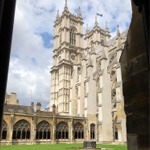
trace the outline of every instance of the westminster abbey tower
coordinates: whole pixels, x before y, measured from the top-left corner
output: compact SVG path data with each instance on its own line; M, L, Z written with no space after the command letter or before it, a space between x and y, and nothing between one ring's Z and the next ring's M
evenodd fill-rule
M111 141L115 135L120 141L126 141L126 125L125 118L123 97L122 92L122 81L120 65L119 61L124 45L126 39L127 31L120 33L119 26L117 26L116 37L112 38L111 37L107 23L105 29L102 29L99 25L96 16L93 25L93 29L89 30L87 25L85 33L83 33L83 21L82 14L80 8L79 8L76 16L69 11L66 0L63 12L60 16L58 11L54 25L54 40L53 61L53 65L51 71L51 109L55 104L57 113L64 115L71 116L86 117L88 121L88 128L90 129L90 124L95 124L97 129L96 138L100 141Z
M107 142L108 143L126 143L126 116L124 110L124 99L122 89L122 80L121 69L119 61L123 50L127 35L127 30L121 33L120 34L119 26L116 27L116 36L112 38L111 37L107 22L104 30L100 27L96 16L92 29L88 29L88 25L85 32L83 29L84 22L80 8L77 10L77 15L73 15L69 10L66 0L65 2L64 10L60 15L58 11L54 24L54 37L53 60L53 65L51 69L51 96L49 109L43 111L41 108L42 103L38 102L35 107L32 101L30 106L19 105L16 93L6 94L5 101L3 123L2 121L1 142L3 144L15 144L58 143L71 143L82 142L86 140L93 140L99 143Z

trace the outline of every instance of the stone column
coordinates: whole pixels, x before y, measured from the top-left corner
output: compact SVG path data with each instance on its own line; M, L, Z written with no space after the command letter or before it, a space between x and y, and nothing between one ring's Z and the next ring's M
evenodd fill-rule
M30 133L31 131L31 137L30 137L32 145L34 142L35 144L36 136L36 116L33 116L32 119L31 124L31 128Z
M73 131L72 124L72 119L70 118L68 123L69 131L68 129L69 137L69 142L72 143L73 136L72 129Z
M7 140L8 140L10 144L12 144L13 132L14 118L14 112L11 112L10 118L11 116L10 120L10 124L8 125L8 129L7 132L8 130L7 135Z
M52 128L51 133L51 137L52 143L55 143L56 141L56 118L57 117L53 116L53 121L52 126L51 130Z

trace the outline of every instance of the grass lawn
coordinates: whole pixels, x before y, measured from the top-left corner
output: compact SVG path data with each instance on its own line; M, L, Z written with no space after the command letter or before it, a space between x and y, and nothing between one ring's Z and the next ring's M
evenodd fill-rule
M83 144L48 144L50 145L46 144L38 144L34 145L12 145L4 146L0 146L0 150L78 150L78 148L82 148ZM102 148L109 148L109 150L127 150L127 146L123 145L115 145L101 144L97 144L97 148L101 147Z

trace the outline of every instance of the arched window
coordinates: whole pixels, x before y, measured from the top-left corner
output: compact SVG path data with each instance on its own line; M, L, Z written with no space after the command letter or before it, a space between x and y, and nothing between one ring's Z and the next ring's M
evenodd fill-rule
M61 122L57 124L56 129L56 139L68 139L68 127L67 123L63 122Z
M76 40L75 29L72 28L70 31L70 44L72 45L76 45Z
M84 139L84 128L82 124L78 122L78 124L77 122L74 126L74 139Z
M43 121L39 123L38 123L36 127L36 139L50 139L51 135L50 124L48 122L44 121Z
M90 126L90 137L91 139L95 139L95 124L92 123Z
M2 129L1 132L2 130L1 135L2 140L5 139L7 139L7 125L5 121L3 119L2 124Z
M30 126L29 122L28 122L25 120L21 120L16 123L15 124L13 128L13 139L22 139L20 140L25 139L30 139Z

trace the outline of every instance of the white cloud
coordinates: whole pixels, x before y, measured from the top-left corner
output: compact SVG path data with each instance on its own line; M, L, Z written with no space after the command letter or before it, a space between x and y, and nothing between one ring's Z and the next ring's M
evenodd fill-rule
M54 22L56 15L58 9L61 15L64 7L65 0L56 0L58 1L50 0L17 0L16 9L14 28L13 35L11 56L10 61L8 81L7 89L7 93L16 92L21 104L29 105L32 99L36 103L37 101L41 101L44 107L49 103L50 91L50 75L49 71L52 64L53 34L53 28ZM98 20L100 27L104 28L107 20L110 30L115 36L115 30L118 23L121 31L127 29L130 22L131 14L131 7L130 0L100 0L68 0L68 7L70 12L77 15L77 10L80 5L81 10L84 20L84 25L83 27L85 30L87 22L90 30L93 28L96 13L102 13L104 17L98 17ZM49 39L47 39L41 35L49 36Z

